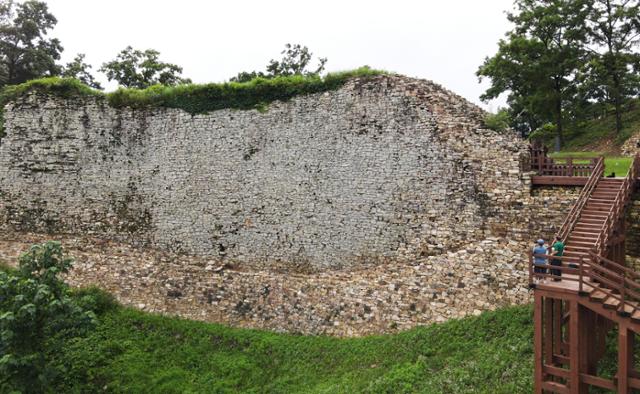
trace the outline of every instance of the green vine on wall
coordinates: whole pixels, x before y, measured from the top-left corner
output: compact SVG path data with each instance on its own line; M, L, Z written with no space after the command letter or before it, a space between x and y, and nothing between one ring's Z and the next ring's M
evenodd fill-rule
M327 74L323 77L312 75L307 76L299 75L265 78L259 77L247 82L237 82L198 84L189 84L174 86L155 85L143 90L120 88L113 92L107 93L90 88L76 79L52 77L34 80L18 85L7 86L0 93L0 142L4 132L3 109L6 104L28 93L33 91L65 98L88 96L103 97L113 107L149 108L156 107L177 108L193 114L197 114L222 109L256 109L262 112L266 110L267 105L274 101L286 101L297 96L335 90L344 85L349 79L359 77L371 77L388 73L365 66L354 70Z

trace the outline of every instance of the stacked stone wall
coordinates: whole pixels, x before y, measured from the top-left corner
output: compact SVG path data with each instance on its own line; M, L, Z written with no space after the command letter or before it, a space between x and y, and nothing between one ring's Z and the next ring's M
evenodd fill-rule
M337 91L299 97L285 103L272 103L266 112L225 110L195 116L178 109L113 109L100 98L63 99L32 94L8 105L5 116L7 134L0 146L0 225L4 231L74 234L84 233L140 246L159 247L167 251L220 258L247 266L309 271L420 258L458 248L475 239L506 233L504 226L512 212L510 208L529 191L521 168L526 144L510 133L502 134L482 127L482 110L432 83L395 76L383 76L372 79L352 81Z
M571 188L532 188L526 170L527 144L511 133L500 133L484 128L482 110L431 82L393 76L352 81L337 91L299 97L285 103L272 103L266 112L225 110L195 116L176 109L114 109L98 98L61 99L32 93L7 106L5 113L7 135L0 144L0 259L12 262L30 243L59 238L78 263L67 279L76 286L98 285L115 294L121 302L146 310L245 327L318 334L357 335L388 332L529 301L527 259L532 240L551 237L561 224L580 190Z

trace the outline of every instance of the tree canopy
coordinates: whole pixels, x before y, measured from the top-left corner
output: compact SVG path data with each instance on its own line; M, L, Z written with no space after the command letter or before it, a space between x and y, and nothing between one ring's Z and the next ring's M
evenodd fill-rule
M101 90L102 88L100 84L89 71L92 67L92 66L84 62L85 54L79 53L75 57L72 62L67 63L63 70L61 74L62 77L70 78L74 78L80 81L86 85L91 87L97 89Z
M327 58L319 58L317 67L314 69L310 69L313 53L310 52L307 46L303 46L300 44L293 44L287 43L284 50L281 53L282 57L280 60L272 59L266 67L266 72L259 71L247 72L241 72L236 76L230 79L231 81L238 82L246 82L257 77L268 78L272 78L280 76L303 75L307 76L312 75L318 75L324 71L327 62Z
M611 105L617 116L617 131L621 129L621 115L625 103L640 92L638 74L640 63L637 51L640 29L639 0L515 0L515 10L506 16L514 26L499 43L497 54L487 57L476 73L481 80L487 78L492 83L480 99L491 100L506 92L512 126L526 136L537 130L555 129L557 149L563 144L563 133L568 124L577 125L592 108L602 103Z
M46 3L38 1L30 0L23 3L17 3L11 0L0 0L0 87L9 84L18 84L37 77L56 75L60 72L60 66L56 64L63 49L59 40L55 38L48 38L47 33L56 25L57 20L49 11Z
M171 86L192 82L191 80L180 76L182 72L182 67L171 63L162 62L159 58L160 54L157 50L149 49L143 51L134 49L129 45L117 55L116 59L109 62L105 62L99 70L105 73L109 81L115 80L123 87L143 89L156 84Z

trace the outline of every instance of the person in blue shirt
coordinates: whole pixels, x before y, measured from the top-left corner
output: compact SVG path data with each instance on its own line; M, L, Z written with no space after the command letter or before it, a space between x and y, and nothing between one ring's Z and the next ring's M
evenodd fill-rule
M543 265L547 264L547 259L544 257L539 257L534 255L547 255L547 249L545 246L545 241L542 239L538 239L532 251L534 258L534 269L535 273L539 273L544 274L546 273L546 268L538 267L538 265Z

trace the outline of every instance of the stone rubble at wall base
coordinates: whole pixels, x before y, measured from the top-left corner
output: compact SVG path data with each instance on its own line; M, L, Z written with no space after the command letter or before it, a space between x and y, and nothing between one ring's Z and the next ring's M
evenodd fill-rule
M336 92L300 97L286 103L271 103L268 112L227 110L193 116L176 109L116 110L95 99L63 99L30 95L6 110L7 128L0 150L0 258L12 262L31 243L58 238L78 262L67 280L75 286L97 285L113 293L123 303L140 309L230 325L280 331L348 336L384 333L473 314L496 307L529 302L527 256L531 239L552 237L580 192L573 188L532 189L526 167L526 143L514 135L501 134L482 127L482 110L436 85L403 77L385 76L369 81L352 81Z

